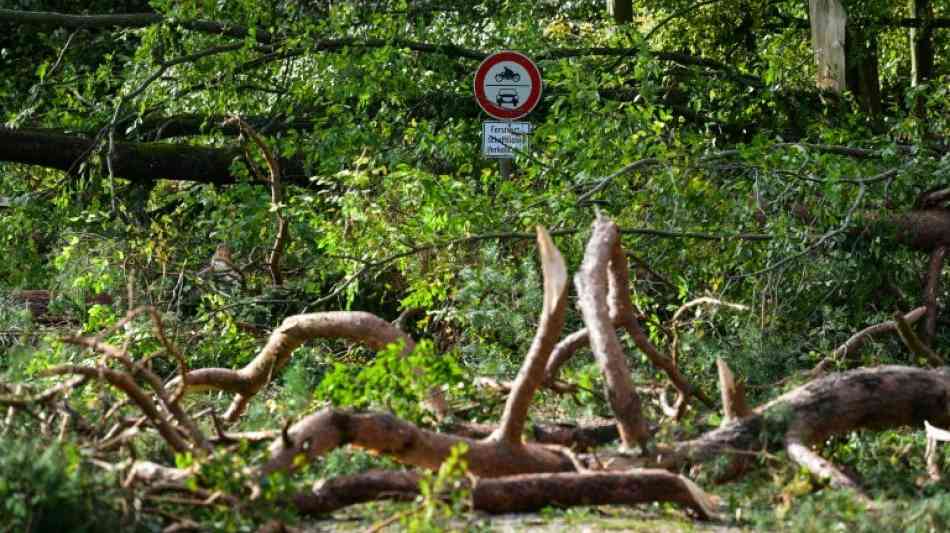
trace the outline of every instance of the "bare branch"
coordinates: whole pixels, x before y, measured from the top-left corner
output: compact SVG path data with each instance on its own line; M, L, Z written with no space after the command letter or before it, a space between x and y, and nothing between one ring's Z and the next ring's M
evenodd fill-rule
M859 495L866 498L858 482L840 470L837 466L813 452L801 440L794 438L788 438L786 445L786 450L790 458L819 478L828 479L834 487L852 489Z
M224 416L227 421L234 421L242 414L248 402L262 388L287 364L294 350L309 340L317 338L342 338L365 344L375 350L380 350L393 343L403 342L403 353L411 353L416 343L407 335L386 321L372 314L363 312L326 312L289 316L271 335L268 341L255 358L242 369L208 368L191 370L186 376L185 383L188 391L215 389L239 394ZM173 380L170 385L177 385L178 380Z
M664 371L685 400L692 396L698 399L710 408L714 407L713 403L701 390L689 383L679 371L675 361L659 351L642 328L630 298L629 270L625 255L618 238L610 252L610 262L608 268L608 302L611 320L616 324L624 327L636 345L650 360L655 367Z
M92 349L120 362L134 375L142 375L153 390L161 403L175 419L185 428L195 445L200 449L211 452L212 447L198 427L177 401L173 401L168 397L161 379L149 369L139 364L133 363L123 351L111 345L94 338L81 337L64 338L64 342ZM130 394L133 400L142 408L142 403ZM152 416L146 410L145 415ZM131 376L126 375L131 381Z
M575 278L579 304L589 335L591 347L604 375L609 401L616 416L622 442L626 446L631 447L636 443L646 450L650 435L641 411L641 402L631 384L629 368L614 329L607 303L607 270L612 253L619 241L619 232L617 226L605 218L598 215L581 267Z
M48 375L62 375L69 374L80 375L95 379L104 380L124 392L142 411L149 419L169 445L177 452L191 451L191 447L162 415L153 401L135 382L128 374L101 366L95 367L72 365L66 365L48 369L42 373Z
M937 295L939 288L941 276L946 255L947 255L948 247L944 245L938 246L931 252L926 279L925 287L923 293L923 297L927 310L922 342L927 346L931 346L936 334L937 317L938 311Z
M506 402L499 429L495 433L493 437L511 444L517 444L521 442L530 403L536 390L543 383L545 367L565 322L565 310L567 279L566 267L563 258L544 227L537 226L537 236L544 281L544 298L541 316L535 337Z
M892 320L866 327L853 335L831 353L831 358L837 359L846 358L862 347L868 338L879 333L892 332L897 331L897 325L895 321ZM919 320L926 312L926 306L921 306L904 315L904 319L908 324L912 324Z
M944 359L921 341L921 340L906 321L901 313L895 313L894 318L898 332L902 340L909 350L918 357L925 359L934 367L940 367L944 366Z
M0 405L4 405L14 407L25 407L30 405L46 403L54 399L61 394L67 394L73 389L85 383L89 378L85 376L79 376L73 379L59 384L40 393L29 396L0 396Z
M659 164L661 161L656 158L644 158L627 165L614 172L598 181L591 189L577 198L577 204L582 204L591 197L602 190L615 179L639 169Z

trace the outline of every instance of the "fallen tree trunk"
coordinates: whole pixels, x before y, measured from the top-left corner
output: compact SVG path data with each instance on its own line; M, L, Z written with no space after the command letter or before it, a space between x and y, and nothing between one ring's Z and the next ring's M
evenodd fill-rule
M565 318L567 278L565 263L544 228L537 228L544 283L543 305L535 338L511 391L500 425L485 438L477 439L425 430L387 413L359 413L331 408L319 410L286 429L270 443L269 460L247 473L252 484L276 472L291 472L337 448L358 446L420 468L437 469L463 444L469 473L480 479L471 486L474 507L491 512L532 511L551 504L558 506L669 501L686 505L703 518L713 515L714 501L691 482L671 471L718 458L743 457L763 451L786 450L790 459L836 486L862 490L857 481L810 449L830 436L862 429L880 430L908 425L921 427L925 420L940 426L950 425L950 370L894 366L860 369L818 378L748 412L737 408L738 419L689 441L653 447L647 456L618 455L603 463L596 456L578 457L569 449L524 441L525 425L533 395L541 384ZM397 341L411 351L412 339L390 324L368 313L318 313L287 318L255 359L242 370L204 369L187 371L181 361L185 389L212 388L239 393L236 413L285 365L297 347L314 337L343 337L378 349ZM617 270L617 227L599 217L576 284L594 351L607 377L614 380L611 396L617 418L627 416L628 427L618 427L620 433L645 421L624 392L622 356L613 327L623 310L617 301L626 285L624 272ZM121 353L93 338L76 343L93 348L126 365L126 371L97 367L71 366L58 369L57 374L77 374L113 384L127 394L174 449L185 452L209 440L189 429L188 417L177 411L174 400L165 400L161 385L151 385L160 401L156 403L132 378L138 368ZM415 474L400 472L336 479L294 499L299 510L313 513L386 496L414 496L419 488ZM178 483L182 470L148 468L129 477L153 484L156 477ZM626 444L651 436L645 431L640 436L631 430L624 438Z
M699 518L708 519L716 515L717 502L685 477L657 469L640 469L627 472L602 472L533 474L478 480L470 488L473 509L495 514L538 511L549 506L562 507L614 504L626 505L658 501L679 503L694 511ZM329 513L350 505L385 499L408 501L419 495L419 476L413 472L376 471L340 477L318 484L312 491L295 495L292 502L300 513L317 515Z
M858 487L858 484L829 464L818 464L801 451L834 435L838 435L861 429L881 430L905 426L922 427L925 420L937 425L947 425L950 421L950 374L946 367L933 370L902 366L881 366L828 375L801 386L753 410L753 414L705 434L693 440L678 443L657 454L656 466L674 469L720 457L764 450L775 451L790 447L789 456L820 477L831 477L834 485Z
M182 180L214 184L233 184L239 179L231 170L232 162L242 159L242 150L238 148L214 148L185 144L116 142L112 156L112 167L116 176L138 183L152 182L159 179ZM0 161L37 165L73 173L98 146L99 142L93 138L41 130L15 129L0 126ZM308 186L300 162L287 160L280 163L287 169L285 176L287 181Z
M436 470L450 454L453 447L463 443L469 448L465 456L470 465L470 472L476 476L495 477L527 473L575 471L575 467L570 458L555 448L531 443L511 443L492 436L479 440L422 429L387 413L357 413L329 408L308 416L291 427L283 437L274 440L270 447L270 459L259 471L259 476L266 476L273 472L293 470L305 464L301 459L312 461L339 447L351 445L389 456L403 463Z

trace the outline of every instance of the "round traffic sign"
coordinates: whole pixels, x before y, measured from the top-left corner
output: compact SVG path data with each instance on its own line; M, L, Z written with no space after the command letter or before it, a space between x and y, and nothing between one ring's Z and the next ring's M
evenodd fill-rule
M526 55L513 51L501 51L487 57L477 69L474 80L474 89L477 102L486 113L498 119L515 120L528 114L536 105L540 99L542 86L541 74L537 66Z

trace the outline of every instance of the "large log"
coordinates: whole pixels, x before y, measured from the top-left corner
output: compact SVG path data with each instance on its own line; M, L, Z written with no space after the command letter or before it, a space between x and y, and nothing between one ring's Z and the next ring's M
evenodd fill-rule
M240 148L218 148L198 146L188 144L115 142L112 157L112 167L115 175L133 182L145 183L160 179L183 180L215 184L231 184L239 179L231 170L233 162L242 160L244 154ZM13 129L0 126L0 161L37 165L67 172L76 172L81 164L98 148L96 139L83 136L31 129ZM286 171L285 176L289 181L304 184L302 165L295 161L281 161Z
M950 370L946 367L933 370L902 366L880 366L833 374L814 380L783 395L754 410L752 415L705 434L696 439L675 444L670 449L658 452L659 460L654 464L668 468L676 468L726 455L789 448L790 457L821 477L830 477L833 484L854 487L858 485L826 462L820 463L815 455L808 453L808 447L833 436L861 429L881 430L907 426L921 428L926 421L939 426L950 424Z

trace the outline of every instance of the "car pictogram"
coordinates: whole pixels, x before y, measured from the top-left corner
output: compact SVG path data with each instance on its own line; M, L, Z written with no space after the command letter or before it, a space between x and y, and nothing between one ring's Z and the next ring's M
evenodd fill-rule
M519 103L519 98L517 90L509 88L503 88L498 91L495 101L497 105L501 106L505 104L509 104L514 107L517 107Z

